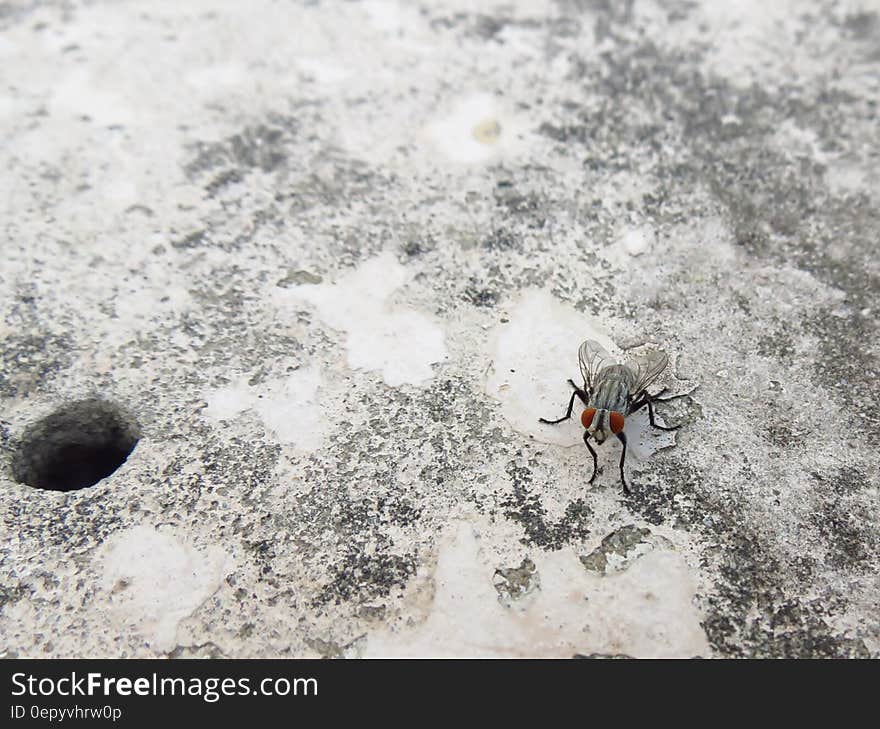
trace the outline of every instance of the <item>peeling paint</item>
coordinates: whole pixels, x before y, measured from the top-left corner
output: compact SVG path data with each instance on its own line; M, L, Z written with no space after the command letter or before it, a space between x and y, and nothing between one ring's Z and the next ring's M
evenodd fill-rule
M701 617L694 605L694 580L682 557L669 550L652 552L641 559L626 573L608 578L589 576L569 549L542 555L534 561L541 578L541 588L506 606L498 601L491 580L492 572L480 547L487 534L464 522L451 527L440 544L436 569L433 575L434 597L428 616L420 626L395 632L377 631L368 635L365 655L372 656L512 657L569 656L579 653L623 653L639 657L691 657L708 654L709 648L699 622Z
M96 560L101 569L101 586L108 594L108 611L114 630L121 631L135 630L156 651L170 650L175 645L178 624L187 617L218 589L223 579L234 567L231 557L219 546L198 549L146 525L134 527L114 535L103 546Z
M290 306L291 299L301 299L314 305L324 322L332 328L346 332L346 346L348 363L351 368L379 371L387 385L394 387L404 384L424 384L434 376L432 365L442 361L447 355L442 329L432 318L416 310L392 305L388 300L408 279L407 270L386 253L363 264L356 270L329 284L302 285L276 292L276 300L281 307Z
M584 384L578 367L577 350L584 339L598 340L611 354L620 352L602 323L556 300L548 291L533 290L523 293L510 309L509 321L496 329L492 359L486 383L486 392L501 402L503 415L517 431L542 442L570 447L583 444L583 430L579 417L585 406L576 398L572 418L557 425L539 424L538 418L554 419L563 416L572 391L566 380L573 379L580 387ZM661 449L675 444L675 435L649 428L647 411L643 409L627 418L624 429L634 457L644 459ZM656 422L665 424L661 416Z

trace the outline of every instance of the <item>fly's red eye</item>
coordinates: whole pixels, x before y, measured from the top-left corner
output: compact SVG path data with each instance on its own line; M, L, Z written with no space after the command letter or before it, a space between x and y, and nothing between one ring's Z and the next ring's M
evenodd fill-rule
M625 421L623 414L613 410L609 415L609 420L612 433L619 434L623 430Z
M582 424L585 429L589 429L596 412L596 408L588 408L583 411L581 416L581 420Z

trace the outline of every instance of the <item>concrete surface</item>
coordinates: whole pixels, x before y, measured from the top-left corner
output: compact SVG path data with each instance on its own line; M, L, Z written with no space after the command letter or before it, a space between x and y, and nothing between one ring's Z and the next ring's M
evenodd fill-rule
M498 3L440 2L101 2L0 1L0 487L0 656L374 656L379 655L880 657L880 508L878 504L878 367L880 2L535 1ZM640 444L627 466L634 493L625 498L617 475L618 443L603 444L596 482L577 425L543 426L536 419L563 414L579 343L592 335L627 356L637 347L663 348L673 359L660 384L691 395L661 408L661 421L684 426L656 441L635 418ZM28 486L35 477L87 479L139 437L125 463L95 485L66 492Z

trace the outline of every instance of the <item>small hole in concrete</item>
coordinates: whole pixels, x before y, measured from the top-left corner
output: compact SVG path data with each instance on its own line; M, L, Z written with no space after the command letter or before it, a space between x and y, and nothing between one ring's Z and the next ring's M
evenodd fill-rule
M139 440L140 430L134 418L121 407L101 399L88 399L65 405L27 429L22 436L12 464L13 474L17 481L37 488L61 491L70 491L89 487L110 475L125 461Z

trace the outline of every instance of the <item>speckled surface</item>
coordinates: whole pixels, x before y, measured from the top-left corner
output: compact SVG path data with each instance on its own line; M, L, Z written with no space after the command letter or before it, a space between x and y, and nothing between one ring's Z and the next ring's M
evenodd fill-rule
M572 0L494 3L298 2L0 2L0 529L0 656L372 656L376 655L880 657L880 563L878 326L880 6L877 2L713 2ZM624 497L617 476L617 444L602 445L596 482L576 427L553 431L535 421L563 413L581 339L597 332L620 349L660 346L673 358L663 384L692 394L662 409L664 421L685 426L662 449L627 463L634 494ZM13 465L32 425L65 404L98 396L137 421L141 438L124 465L92 487L64 493L17 483Z

